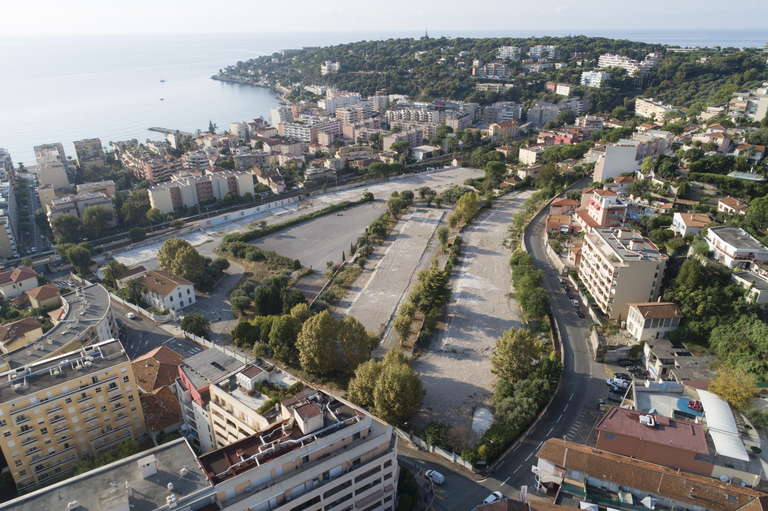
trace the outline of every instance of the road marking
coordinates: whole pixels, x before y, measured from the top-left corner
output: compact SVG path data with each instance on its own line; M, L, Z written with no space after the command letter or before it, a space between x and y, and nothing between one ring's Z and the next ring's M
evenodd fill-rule
M529 435L533 433L535 431L536 427L535 427L530 431Z
M542 446L543 442L544 441L540 442L540 445L539 443L536 449L537 452L541 446Z
M505 461L502 461L496 468L497 470L502 466Z
M549 431L549 433L547 433L547 437L548 436L552 434L552 430L556 428L553 425L552 427Z
M525 460L525 461L529 461L527 460L534 454L532 453L531 452Z
M559 423L559 421L562 417L562 413L557 420L556 422Z
M574 394L572 393L569 399L569 403L572 398Z
M512 452L516 451L520 446L522 444L518 444L513 450Z
M513 473L513 474L517 472L521 467L522 469L522 465L520 465ZM507 481L509 479L508 477Z
M567 409L568 405L567 403L563 411L565 412Z
M501 483L501 486L504 486L507 481L511 478L511 477L512 476L508 477L505 481ZM518 469L520 468L519 466Z

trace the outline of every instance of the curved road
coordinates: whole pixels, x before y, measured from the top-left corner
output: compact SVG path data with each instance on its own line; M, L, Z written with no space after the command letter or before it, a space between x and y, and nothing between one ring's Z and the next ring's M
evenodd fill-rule
M605 383L607 368L603 364L594 362L588 343L587 319L580 319L558 280L559 273L551 264L545 252L545 220L550 208L545 208L531 223L524 240L527 251L533 255L536 267L544 271L545 275L543 286L549 293L554 317L560 328L565 359L565 369L561 385L551 404L534 429L486 478L475 481L456 470L450 468L452 464L442 459L410 448L403 441L398 445L402 458L410 467L451 471L444 486L437 488L436 498L432 507L436 510L472 509L493 491L501 491L506 497L519 498L520 486L528 484L530 492L534 492L534 479L530 468L537 463L535 455L548 438L564 438L579 443L587 442L600 415L597 409L597 400L607 394Z

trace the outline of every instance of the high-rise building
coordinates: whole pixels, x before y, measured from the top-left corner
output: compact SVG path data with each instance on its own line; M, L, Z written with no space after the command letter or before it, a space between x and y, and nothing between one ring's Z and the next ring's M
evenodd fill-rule
M521 53L521 48L514 46L502 46L497 49L497 57L501 59L519 60Z
M604 72L598 71L583 71L581 77L581 85L584 85L588 87L599 88L604 80L610 78L610 74Z
M79 167L84 170L93 165L100 167L105 167L105 157L102 145L100 139L96 138L94 139L86 139L73 142L76 154L76 157Z
M69 189L70 187L66 172L69 166L63 147L61 143L45 144L34 147L35 156L38 168L38 180L41 185L50 184L53 189Z
M148 190L151 207L160 209L165 214L172 213L177 210L224 199L229 191L241 197L247 193L253 194L254 188L252 175L248 172L236 171L225 171L202 175L193 175L186 172L180 172L173 175L171 181L155 185Z
M3 432L0 446L9 465L15 482L21 488L32 488L70 473L80 460L96 457L121 442L142 437L146 434L143 411L139 405L138 390L129 359L119 340L111 339L57 354L31 361L40 344L48 348L52 344L52 340L39 340L34 344L5 355L7 376L0 386L0 428Z

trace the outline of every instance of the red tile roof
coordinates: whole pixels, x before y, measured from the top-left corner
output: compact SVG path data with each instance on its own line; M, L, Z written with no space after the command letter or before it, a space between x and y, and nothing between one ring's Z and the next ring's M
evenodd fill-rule
M183 421L182 412L178 401L170 388L171 387L164 387L157 392L150 394L140 394L140 400L148 427L153 433L157 433L169 427L177 424Z
M44 285L25 292L29 297L34 299L38 301L43 301L47 300L51 298L60 296L60 289L56 286L52 284L46 284Z
M631 410L614 406L608 412L596 425L596 430L600 432L611 432L638 438L656 444L668 445L709 456L709 450L702 425L682 420L655 415L656 425L652 427L640 423L640 416L645 414L635 410Z
M161 346L133 360L131 364L137 382L137 386L144 392L151 393L155 392L164 387L173 383L178 374L178 366L183 362L183 357L166 346Z
M20 267L0 273L0 285L4 285L10 282L17 283L33 278L37 278L38 274L28 267L20 266Z
M566 198L558 198L554 200L553 199L552 206L579 206L580 202L578 201Z
M0 325L0 342L6 342L28 333L43 326L33 317L28 317L12 323L7 323Z

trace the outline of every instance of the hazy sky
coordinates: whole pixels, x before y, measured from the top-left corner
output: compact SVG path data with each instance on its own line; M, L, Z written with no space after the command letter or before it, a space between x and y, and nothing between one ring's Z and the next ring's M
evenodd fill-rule
M511 0L487 0L480 2L461 0L335 0L331 2L300 0L285 1L263 0L232 0L224 2L205 0L135 0L128 2L106 0L27 0L3 3L3 33L8 34L186 33L331 31L398 30L421 30L427 25L433 33L449 30L550 29L557 30L618 29L708 29L757 29L766 27L768 4L765 0L735 4L721 0L700 0L694 3L677 0L649 0L630 2L611 0L552 0L548 2Z

